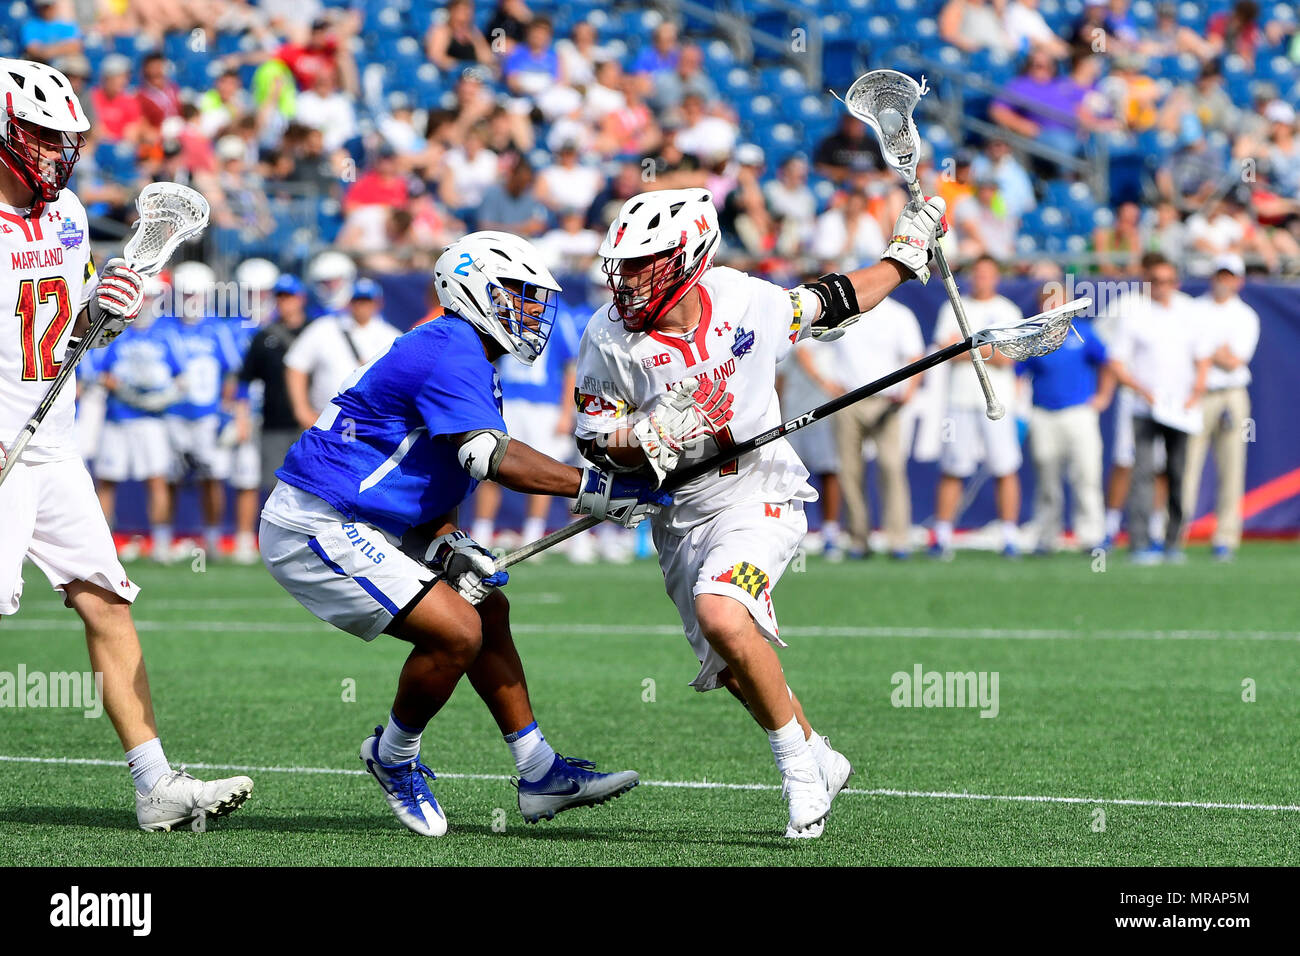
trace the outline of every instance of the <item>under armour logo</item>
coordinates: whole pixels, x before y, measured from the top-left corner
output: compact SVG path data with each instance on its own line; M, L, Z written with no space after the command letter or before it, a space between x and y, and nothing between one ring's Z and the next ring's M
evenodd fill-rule
M718 336L722 336L725 331L730 331L732 328L728 322L724 322L721 328L715 328L715 332Z

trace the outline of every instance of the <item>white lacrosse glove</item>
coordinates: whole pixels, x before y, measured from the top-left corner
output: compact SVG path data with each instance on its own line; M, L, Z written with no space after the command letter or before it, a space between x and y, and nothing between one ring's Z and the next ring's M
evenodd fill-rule
M660 485L668 474L678 466L683 451L696 446L725 428L734 414L731 408L734 396L726 390L725 380L680 382L654 402L645 415L635 422L632 430Z
M947 203L940 197L932 197L921 205L911 200L900 214L896 222L893 235L882 259L893 259L909 270L922 284L926 284L930 276L928 264L933 254L934 243L948 231L944 216Z
M447 582L469 603L476 605L485 599L492 589L504 586L508 581L508 571L498 570L492 554L463 532L458 530L434 539L426 550L425 563L440 573Z
M93 293L90 304L90 318L92 326L104 314L110 316L99 333L89 341L87 348L94 349L106 347L138 316L144 301L144 277L127 266L125 260L119 257L108 261L100 274L100 280Z
M614 521L628 528L634 528L648 516L656 513L673 502L670 495L656 490L643 480L621 478L595 468L584 468L581 472L579 493L571 509L572 513L590 515L599 519Z

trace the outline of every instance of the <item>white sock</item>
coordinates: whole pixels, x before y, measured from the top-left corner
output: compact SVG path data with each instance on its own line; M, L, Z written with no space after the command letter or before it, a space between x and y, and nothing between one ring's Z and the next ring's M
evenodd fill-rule
M504 736L521 778L529 782L536 782L544 777L554 762L555 752L546 740L535 720L532 723L518 731Z
M527 542L535 541L545 535L546 527L546 519L529 517L525 520L522 531L523 538Z
M811 736L807 738L810 750L816 763L820 766L824 765L832 752L825 739L820 735L814 729Z
M172 528L170 524L160 524L153 527L153 555L158 558L166 557L171 551L173 544Z
M1105 521L1105 525L1106 535L1112 539L1118 536L1122 523L1122 509L1111 508L1106 510Z
M158 737L154 737L127 752L125 758L137 792L148 795L158 780L171 769L166 759Z
M207 526L204 530L204 534L205 548L208 555L214 557L220 554L220 550L221 535L219 527L215 526Z
M477 543L486 548L490 548L492 539L494 535L494 520L487 518L476 518L473 523L471 531L471 536Z
M256 541L255 536L252 532L244 531L238 533L236 537L236 549L243 551L251 551L256 549Z
M834 546L838 545L841 533L840 524L836 521L825 521L822 526L822 537L825 544L829 546Z
M1004 545L1018 546L1018 527L1015 521L1001 521Z
M953 537L953 526L951 522L947 521L935 521L934 530L937 544L945 550L951 548Z
M1152 512L1149 521L1149 532L1150 538L1153 543L1163 543L1167 521L1167 514L1162 511Z
M380 737L377 749L378 756L383 763L391 765L405 764L419 756L420 744L423 728L413 729L403 726L390 711L390 718Z
M816 774L817 766L810 745L796 717L792 717L788 724L776 730L768 731L769 740L778 769L783 775L796 771L810 771Z

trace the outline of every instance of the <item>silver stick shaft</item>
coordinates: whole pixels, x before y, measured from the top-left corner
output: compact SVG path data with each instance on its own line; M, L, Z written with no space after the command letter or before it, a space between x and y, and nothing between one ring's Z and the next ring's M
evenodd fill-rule
M939 269L947 295L952 306L963 338L970 338L972 333L956 283L940 242L936 240L933 247L934 257ZM980 386L986 399L986 414L989 420L998 420L1004 417L1005 409L994 392L979 348L973 348L970 354ZM914 179L908 183L909 191L913 199L919 204L925 203L925 199L918 181Z

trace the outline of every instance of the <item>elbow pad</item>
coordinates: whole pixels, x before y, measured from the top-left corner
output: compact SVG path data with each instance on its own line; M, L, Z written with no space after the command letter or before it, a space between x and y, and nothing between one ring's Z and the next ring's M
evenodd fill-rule
M468 474L477 481L495 479L510 439L508 435L496 429L482 429L468 433L457 452L458 461Z
M816 281L803 286L816 295L821 304L821 314L811 326L811 333L815 339L830 341L840 337L846 328L858 319L861 312L853 285L845 274L829 273L819 277Z

